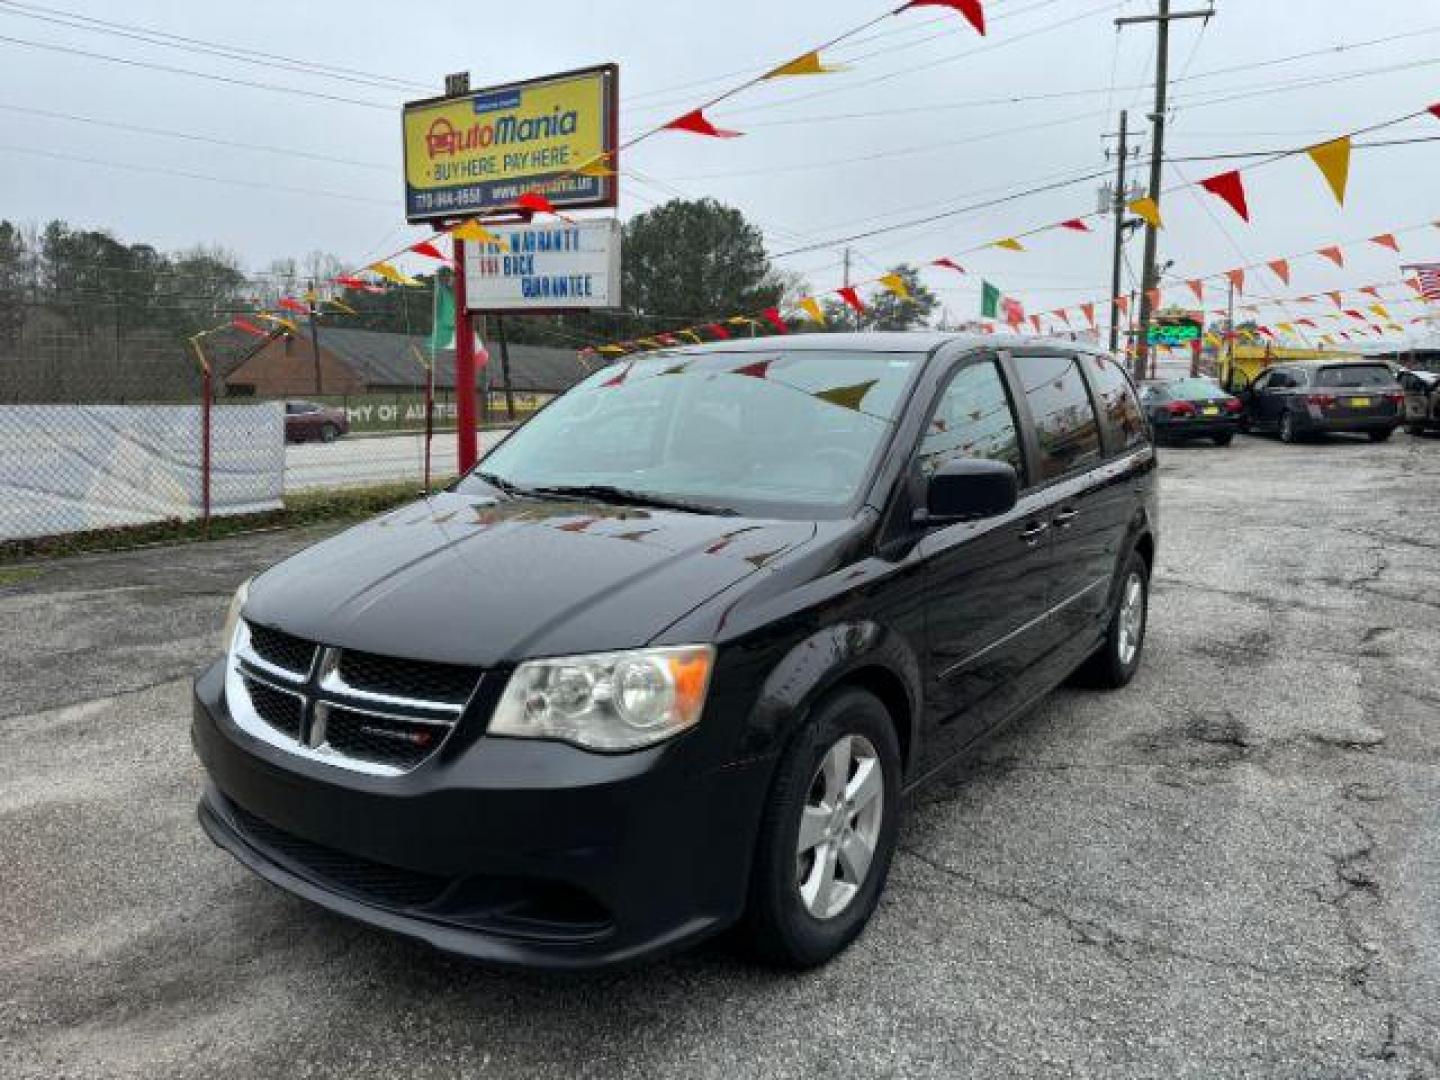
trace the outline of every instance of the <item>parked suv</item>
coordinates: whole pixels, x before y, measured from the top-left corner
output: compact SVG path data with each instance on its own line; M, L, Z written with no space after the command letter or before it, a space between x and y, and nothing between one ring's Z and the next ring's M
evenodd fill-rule
M1111 357L1075 344L1015 338L873 333L730 342L650 354L596 372L510 436L449 491L333 537L259 575L236 593L217 660L196 679L192 739L209 778L198 815L211 838L267 880L344 915L492 963L588 968L667 953L738 922L761 956L796 967L822 963L855 938L875 908L894 852L906 795L1074 673L1105 688L1127 685L1141 660L1157 534L1156 457L1130 380Z
M349 424L346 409L327 406L306 401L286 402L285 433L287 442L298 442L316 439L328 443L349 432Z
M1381 362L1307 362L1271 367L1239 394L1245 408L1244 425L1248 431L1275 431L1287 444L1315 434L1338 433L1364 433L1374 442L1386 441L1404 421L1404 396L1391 367Z
M1408 434L1422 435L1431 430L1440 430L1440 374L1424 370L1404 370L1397 376L1405 397L1405 424Z

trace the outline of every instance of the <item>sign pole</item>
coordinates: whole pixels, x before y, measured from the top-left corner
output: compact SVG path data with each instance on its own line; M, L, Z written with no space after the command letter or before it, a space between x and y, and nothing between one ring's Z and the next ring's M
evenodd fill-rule
M466 285L465 242L456 236L453 240L455 260L454 291L456 337L455 344L455 386L457 417L457 444L458 470L463 474L473 468L477 459L477 446L475 417L476 375L472 319L467 300Z
M515 416L515 410L509 353L508 339L505 330L503 315L497 313L495 319L497 337L500 346L502 375L505 386L505 397L507 420L513 423Z

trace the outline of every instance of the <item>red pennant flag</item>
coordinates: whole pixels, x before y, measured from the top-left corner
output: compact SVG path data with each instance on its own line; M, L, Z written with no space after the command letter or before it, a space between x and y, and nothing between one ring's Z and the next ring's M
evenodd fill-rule
M1370 238L1372 242L1380 246L1385 247L1397 253L1400 251L1397 239L1392 233L1385 233Z
M1082 312L1085 316L1090 327L1094 328L1096 324L1095 319L1095 303L1084 303L1080 305Z
M1284 284L1289 285L1291 279L1288 261L1284 259L1278 259L1270 262L1267 265Z
M1433 115L1440 119L1440 103L1428 107L1428 111Z
M1120 316L1128 318L1129 308L1129 299L1125 296L1119 296L1115 298L1115 303Z
M370 293L384 293L383 287L363 280L353 276L342 276L334 279L335 283L339 284L348 289Z
M1403 283L1414 291L1419 294L1424 295L1424 290L1423 285L1419 277L1405 278Z
M717 128L704 115L702 109L696 109L663 125L665 129L681 131L717 138L731 138L741 136L741 132Z
M232 326L237 329L257 337L268 337L269 333L245 319L240 317L235 317L232 321Z
M911 0L900 8L897 12L916 7L939 6L951 8L963 16L982 37L986 34L985 16L981 0Z
M732 335L726 327L719 323L712 323L706 328L718 339L724 340L730 339Z
M780 335L788 333L788 328L785 322L781 317L778 308L774 307L764 309L761 313L762 317L774 327Z
M1092 231L1087 223L1082 218L1074 218L1060 223L1060 227L1075 231L1084 232L1088 232Z
M1316 328L1317 324L1311 319L1307 317L1296 319L1296 324L1306 326L1312 328Z
M1363 322L1367 321L1367 316L1354 309L1344 309L1343 314Z
M633 363L624 368L615 376L601 384L601 388L612 387L616 387L621 385L625 382Z
M952 270L961 274L965 273L964 268L948 257L943 257L932 261L931 265Z
M864 313L866 308L857 291L854 287L844 287L835 291L847 305L859 313Z
M448 259L435 245L428 241L422 241L409 248L411 252L437 260L448 262Z
M284 309L300 314L309 316L310 312L310 308L301 302L289 297L283 297L278 302L278 306Z
M1051 313L1053 318L1054 317L1058 318L1064 322L1067 327L1071 326L1071 322L1066 310L1062 308L1063 309L1057 309Z
M1195 295L1198 302L1203 304L1204 300L1204 284L1202 279L1195 279L1188 282L1189 287Z
M1041 321L1039 315L1031 315L1029 318L1036 334L1042 333Z
M1359 290L1362 294L1370 295L1377 300L1383 299L1380 295L1378 287L1374 286L1369 286L1363 287Z
M767 375L769 367L775 360L767 359L731 370L733 374L764 379Z
M1243 293L1245 278L1245 270L1242 268L1238 268L1227 271L1226 276L1234 287L1237 293Z
M1250 219L1243 183L1239 171L1232 170L1201 180L1201 187L1224 200L1247 223Z
M538 213L547 213L556 216L560 216L550 200L545 196L537 192L526 192L519 197L516 204L519 208Z
M1341 249L1337 246L1332 246L1320 249L1316 253L1334 262L1340 268L1344 268L1344 258Z
M678 340L673 334L663 333L657 333L654 338L662 344L674 346L679 344Z
M1151 307L1152 311L1157 310L1162 306L1161 291L1158 287L1147 290L1147 298Z
M1266 337L1274 340L1275 334L1267 327L1257 327L1257 332Z

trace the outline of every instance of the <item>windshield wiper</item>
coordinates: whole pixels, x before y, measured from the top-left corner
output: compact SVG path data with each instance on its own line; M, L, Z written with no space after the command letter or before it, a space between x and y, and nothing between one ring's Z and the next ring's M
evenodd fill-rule
M513 498L533 496L534 492L495 474L483 471L476 471L472 475L494 488Z
M693 502L674 497L661 495L609 485L568 485L536 487L526 494L587 498L609 503L675 510L717 516L736 516L737 512L733 509Z

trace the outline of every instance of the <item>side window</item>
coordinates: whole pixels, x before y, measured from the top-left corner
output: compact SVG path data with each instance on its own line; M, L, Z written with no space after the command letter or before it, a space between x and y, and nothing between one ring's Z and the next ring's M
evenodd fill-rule
M996 361L989 360L965 367L957 372L943 393L919 449L919 463L925 475L932 475L945 461L958 456L992 459L1009 463L1023 476L1021 452L1014 415Z
M1080 370L1078 356L1017 355L1014 360L1035 425L1040 451L1037 480L1047 480L1100 461L1101 443L1096 415Z
M1270 378L1265 388L1270 390L1291 388L1296 384L1293 379L1288 373L1281 371L1277 371L1272 373Z
M1112 452L1120 452L1141 445L1145 442L1145 426L1140 407L1128 376L1112 358L1104 356L1087 356L1085 361L1090 368L1100 409L1113 439Z
M1255 392L1262 392L1270 388L1272 379L1270 372L1264 372L1251 383L1251 390Z

